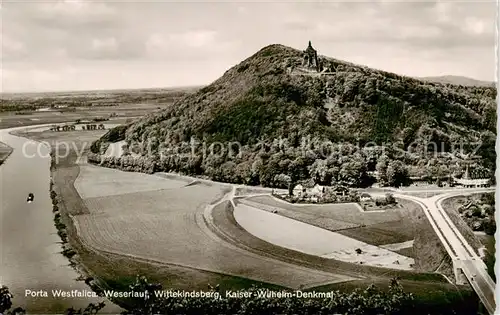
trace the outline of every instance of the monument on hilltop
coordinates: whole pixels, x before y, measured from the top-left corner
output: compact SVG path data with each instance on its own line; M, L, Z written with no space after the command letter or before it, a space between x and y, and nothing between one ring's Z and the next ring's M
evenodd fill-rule
M303 66L314 69L317 71L321 71L321 67L320 62L318 58L317 52L312 46L311 42L310 40L308 46L304 52L304 55Z

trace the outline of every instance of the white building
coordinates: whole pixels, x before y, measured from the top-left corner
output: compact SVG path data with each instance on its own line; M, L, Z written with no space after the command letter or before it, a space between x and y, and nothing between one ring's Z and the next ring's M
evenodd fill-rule
M372 199L371 195L370 195L367 193L362 193L360 196L360 201L371 201Z
M301 197L305 192L305 188L300 184L299 184L295 186L293 190L293 196L297 197Z
M469 167L467 167L465 172L462 178L454 178L454 180L457 184L467 188L488 187L490 186L490 179L488 178L472 178L469 173Z
M310 196L316 199L322 197L325 191L325 187L317 184L315 186L311 187L307 187L301 184L299 184L294 187L293 192L293 196L298 197Z

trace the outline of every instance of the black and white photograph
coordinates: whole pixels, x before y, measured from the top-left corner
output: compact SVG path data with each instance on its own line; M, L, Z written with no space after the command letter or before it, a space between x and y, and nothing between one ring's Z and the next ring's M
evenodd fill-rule
M494 0L373 0L359 1L251 0L247 1L95 0L0 0L0 242L0 315L107 315L413 315L496 315L495 241L498 39L499 4Z

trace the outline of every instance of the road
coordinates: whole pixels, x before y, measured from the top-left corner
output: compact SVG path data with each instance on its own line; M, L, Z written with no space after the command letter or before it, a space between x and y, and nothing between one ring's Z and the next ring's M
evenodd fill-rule
M421 198L400 193L395 190L394 197L411 200L421 205L434 230L457 267L462 268L464 274L490 314L495 314L495 284L489 275L485 264L468 243L460 232L451 220L442 206L442 201L455 196L460 196L484 192L494 192L496 188L479 188L475 189L463 189L447 190L443 193L429 198Z

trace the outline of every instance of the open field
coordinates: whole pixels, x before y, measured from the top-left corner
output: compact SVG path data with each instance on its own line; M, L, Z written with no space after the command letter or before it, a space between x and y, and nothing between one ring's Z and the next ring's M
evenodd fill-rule
M83 149L78 145L85 143L90 143L103 135L107 132L107 130L77 131L61 131L57 132L46 130L39 130L38 128L35 128L25 131L22 130L13 132L14 135L25 137L39 141L44 141L48 142L52 145L58 143L64 143L62 142L71 143L76 143L76 148Z
M312 255L275 245L259 238L251 234L238 224L234 216L234 209L230 202L226 201L217 205L212 211L214 224L218 229L218 235L227 241L264 256L277 257L282 260L298 263L304 266L311 266L322 270L340 273L354 277L365 277L369 279L389 279L395 277L400 278L402 282L415 280L427 282L431 286L434 281L440 282L445 281L440 275L431 273L423 273L414 271L390 269L349 263L338 260L334 260ZM355 280L350 282L362 281L360 280Z
M371 245L384 245L404 242L414 240L412 249L404 249L400 254L411 252L415 262L414 266L415 270L426 272L432 272L441 267L440 272L448 276L452 276L452 269L448 262L443 263L448 255L419 205L405 200L398 200L399 207L383 212L363 212L353 204L305 205L294 205L266 196L251 197L247 200L278 209L278 214L293 219L331 230L343 235ZM355 227L335 230L336 226L341 228L342 224L353 224ZM336 222L334 226L331 222Z
M400 250L394 250L394 252L399 254L410 258L417 259L417 258L414 252L413 245L411 247L399 249Z
M257 282L249 279L175 265L153 263L153 262L125 256L97 251L81 242L72 220L68 214L75 215L89 212L73 185L79 173L79 166L75 164L76 154L72 152L57 165L53 172L54 187L61 198L59 206L62 212L62 217L68 229L69 241L71 245L79 254L73 258L78 262L78 269L85 274L94 277L103 289L112 289L125 291L129 289L129 285L133 283L137 274L144 275L153 282L161 283L165 289L194 290L206 290L208 284L220 284L221 290L232 290L250 288L253 284L273 289L281 289L281 287L263 282ZM117 300L118 304L125 306L124 301Z
M99 110L104 111L111 111L120 107L134 108L155 107L170 104L183 97L198 90L200 87L180 87L176 88L133 89L129 90L109 90L75 91L45 92L37 93L1 93L0 98L0 112L8 112L26 115L35 111L47 112L54 111L69 111L90 109L93 111Z
M230 202L228 201L216 206L213 210L213 218L215 225L219 228L220 236L229 241L264 256L277 257L282 260L295 262L303 265L353 276L357 277L361 275L367 278L344 282L328 285L322 288L316 288L316 290L329 289L334 289L347 290L355 288L365 288L373 283L386 286L388 279L395 277L399 278L401 283L407 291L416 294L417 298L421 295L427 296L429 292L437 291L458 292L456 287L450 284L439 275L430 273L421 273L410 271L381 268L349 263L315 256L277 246L258 238L242 228L236 221L233 215L234 210ZM446 264L441 264L445 268Z
M120 91L92 91L70 92L1 94L0 103L0 128L5 128L50 123L60 123L81 120L91 120L97 118L125 118L140 117L159 110L169 106L179 99L197 90L197 87L186 87L188 88L164 89L155 89Z
M71 122L75 122L76 120L93 119L103 114L104 113L93 112L76 111L78 112L64 112L34 113L30 115L13 115L12 113L6 114L0 114L0 128L7 128L23 126L28 126L42 124L51 124ZM158 109L146 108L148 109L122 111L116 117L124 121L128 119L131 121L136 117L144 115Z
M260 196L256 197L248 198L249 201L277 208L281 215L307 223L315 225L325 225L320 227L326 228L332 231L336 231L351 228L389 222L396 222L401 220L402 216L399 209L392 210L388 210L384 212L364 212L360 210L359 205L353 203L337 204L301 205L296 205L285 202L269 196ZM321 222L329 222L324 224ZM331 228L327 227L331 224Z
M406 241L401 243L397 243L382 245L380 247L393 251L398 251L404 249L411 248L413 245L414 241L412 240L410 241Z
M357 227L359 226L359 224L345 221L324 216L311 214L311 213L299 211L294 211L286 208L282 208L278 206L271 205L257 202L263 198L267 199L271 199L273 197L265 196L260 197L254 197L246 199L237 199L237 205L243 204L261 209L272 213L276 211L282 216L306 223L332 231L337 231ZM344 207L350 207L353 205L341 205Z
M236 187L235 195L238 196L256 194L269 194L270 190L268 189L263 188L259 187L238 187L237 189Z
M73 218L83 242L96 249L106 252L125 255L154 262L179 265L186 267L238 276L288 287L311 286L328 282L343 281L345 277L292 265L277 261L273 261L230 248L210 233L204 225L201 214L207 205L222 197L223 190L217 185L208 186L202 184L178 187L178 182L152 175L122 172L111 169L103 169L87 172L83 166L77 189L83 191L84 202L90 213L85 215L78 215ZM143 176L151 178L153 183L158 182L150 187L149 191L131 193L132 189L143 182ZM157 185L159 181L163 181L165 186L170 188L159 189ZM136 176L137 180L122 179L125 175L126 179ZM236 254L240 259L234 260ZM104 196L107 191L110 195Z
M343 235L348 236L373 245L383 245L403 242L413 240L414 238L414 230L406 220L402 219L401 220L372 224L363 227L359 227L337 231Z
M118 195L130 193L144 192L154 190L177 188L185 186L189 182L180 180L169 180L163 179L157 176L152 176L141 173L126 172L114 169L104 169L100 167L91 165L84 165L80 167L80 174L78 178L75 182L75 187L83 199L106 196Z
M244 204L239 204L234 211L235 218L239 225L245 229L250 233L268 242L287 248L313 255L352 263L397 269L410 270L414 260L385 249L367 244L331 231L311 225ZM355 251L359 249L359 254Z

